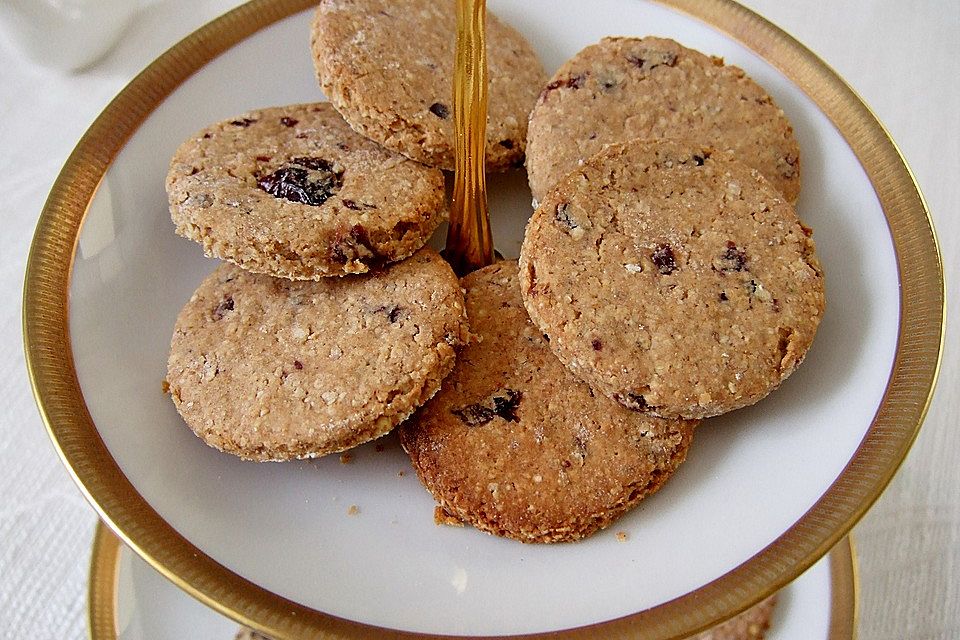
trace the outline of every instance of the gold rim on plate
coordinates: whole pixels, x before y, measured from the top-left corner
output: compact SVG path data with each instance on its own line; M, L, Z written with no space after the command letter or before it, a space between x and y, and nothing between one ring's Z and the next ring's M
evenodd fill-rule
M900 287L900 320L896 353L884 396L866 434L851 460L825 494L777 540L735 569L688 594L653 608L610 621L552 634L549 638L588 638L600 633L609 639L676 640L724 621L784 587L835 546L877 499L899 467L916 436L928 408L939 369L944 333L944 287L940 251L927 208L910 170L886 130L859 97L828 65L781 29L731 0L656 0L661 4L692 16L738 40L778 69L819 106L846 140L867 173L886 217L896 254ZM227 570L181 536L139 495L108 452L86 407L75 370L69 332L68 297L74 253L83 218L101 180L120 149L165 98L202 66L259 30L315 4L315 0L254 0L228 13L188 36L147 67L113 100L83 136L55 182L39 220L27 264L23 305L24 339L28 372L41 415L58 453L79 487L113 531L159 572L199 600L239 622L279 639L308 637L353 639L389 636L395 638L428 637L421 634L391 631L331 616L280 597Z
M101 521L97 527L91 558L88 588L88 621L91 640L117 640L120 633L118 621L118 592L119 562L123 544ZM829 553L830 581L830 607L828 640L856 640L859 606L859 584L856 548L852 535L848 535Z

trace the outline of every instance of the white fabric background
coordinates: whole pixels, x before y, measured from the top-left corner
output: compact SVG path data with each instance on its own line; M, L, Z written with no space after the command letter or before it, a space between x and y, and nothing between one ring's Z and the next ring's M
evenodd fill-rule
M43 69L22 59L0 35L0 213L0 397L4 406L0 414L0 638L85 638L86 576L95 516L60 465L36 411L26 376L20 328L20 301L23 273L34 224L53 180L79 137L110 99L147 63L188 32L237 3L232 0L169 0L149 6L135 18L117 49L83 72L68 74ZM793 34L827 61L859 92L887 126L915 172L929 204L942 242L948 286L948 318L960 316L955 281L960 251L960 3L949 0L904 3L897 0L798 1L746 0L746 4ZM924 428L907 460L888 490L856 529L860 554L862 591L860 637L866 640L954 640L960 637L960 406L958 398L960 332L950 325L940 383Z

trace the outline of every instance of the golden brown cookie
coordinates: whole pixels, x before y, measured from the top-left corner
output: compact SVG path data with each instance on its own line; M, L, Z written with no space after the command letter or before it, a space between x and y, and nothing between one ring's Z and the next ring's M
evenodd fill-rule
M664 483L684 459L692 438L695 421L657 419L622 408L575 379L550 351L541 332L531 323L521 301L515 261L493 264L462 279L472 331L481 339L462 350L455 369L438 394L397 431L421 480L447 515L492 533L526 542L555 542L580 539L608 525Z
M447 169L453 169L454 118L452 101L455 57L456 13L454 0L322 0L316 12L310 41L321 89L356 131L389 148L429 165ZM488 170L503 171L523 162L528 116L547 75L525 37L488 11L486 19L487 60L489 84L486 163Z
M461 289L449 265L431 249L425 247L409 259L372 274L317 281L291 281L248 272L228 264L221 265L200 286L177 318L168 363L167 381L173 401L188 425L209 445L247 459L264 461L314 457L349 448L387 433L436 392L454 364L456 350L469 338Z
M690 640L763 640L770 625L771 616L776 603L776 595L770 597L730 620L696 636Z
M550 339L550 348L578 378L627 407L665 417L704 418L758 402L799 366L812 342L824 310L823 277L809 228L800 223L791 205L757 171L694 142L635 142L610 146L564 179L546 195L527 227L520 257L522 294L531 319Z
M361 272L407 257L424 245L446 214L443 173L386 150L354 132L327 102L261 109L209 126L182 144L172 160L166 183L172 217L178 234L201 243L207 255L225 259L251 271L295 279L310 279Z
M526 164L533 197L540 201L548 190L564 176L608 144L637 139L685 138L735 153L738 160L760 171L791 203L797 199L800 187L799 149L791 127L783 113L766 92L737 67L723 64L722 58L709 57L665 38L648 37L644 38L607 38L582 50L557 71L540 96L530 118Z

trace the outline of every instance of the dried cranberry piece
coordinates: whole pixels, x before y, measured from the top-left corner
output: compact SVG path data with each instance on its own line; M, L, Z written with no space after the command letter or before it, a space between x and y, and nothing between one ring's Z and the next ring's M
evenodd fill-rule
M376 209L378 206L366 203L358 203L351 199L345 199L341 202L346 208L357 211L364 209Z
M661 275L668 275L677 269L674 253L670 245L666 244L659 244L652 253L651 258L653 262L657 267Z
M602 341L598 339L593 339L591 343L593 350L598 351L602 350L603 346Z
M651 50L643 52L643 56L633 55L627 55L627 61L641 69L650 70L663 65L671 67L675 66L677 62L677 57L676 53Z
M284 126L289 127L293 127L300 122L296 119L285 116L280 118L280 123Z
M492 398L496 415L509 422L518 422L519 419L516 413L522 398L522 392L510 389L506 389L499 395L494 395Z
M519 418L516 413L522 398L522 392L510 389L504 389L493 394L488 402L482 403L475 403L450 411L469 427L482 426L497 417L509 422L518 422Z
M226 312L234 310L234 301L232 297L228 295L218 304L213 311L212 316L214 320L219 320L223 318Z
M342 186L343 169L338 171L328 161L318 158L300 157L293 159L287 164L268 175L259 177L256 182L260 188L275 197L312 206L320 206Z
M541 92L540 99L542 100L551 92L558 89L563 88L577 89L581 88L585 79L585 75L581 74L580 74L566 78L560 78L549 83Z
M294 360L294 361L293 365L296 370L302 370L303 368L303 364L298 360Z
M504 148L510 150L514 148L514 144L512 140L506 139L505 139L498 142L499 145Z
M439 118L444 119L448 118L449 114L449 109L446 105L442 103L436 102L429 107L429 111Z
M729 299L726 293L722 291L721 291L719 295L719 300L723 302L728 301Z
M397 323L403 312L403 308L397 305L391 306L382 305L373 310L378 313L386 313L388 319L390 323Z
M356 224L346 231L340 233L330 247L329 254L331 261L341 264L345 264L351 260L355 260L373 268L377 267L385 263L386 259L379 254L370 240L367 230L361 224Z
M615 394L614 399L625 408L636 411L645 411L649 406L645 397L642 395L629 392L625 394Z
M491 421L495 415L493 410L480 404L475 403L464 407L450 411L455 415L465 424L469 427L481 426Z
M244 117L243 118L231 121L230 124L236 126L240 127L245 128L256 122L258 120Z
M738 272L743 271L746 267L747 257L744 251L738 247L733 241L727 241L726 250L722 257L722 271L734 271Z

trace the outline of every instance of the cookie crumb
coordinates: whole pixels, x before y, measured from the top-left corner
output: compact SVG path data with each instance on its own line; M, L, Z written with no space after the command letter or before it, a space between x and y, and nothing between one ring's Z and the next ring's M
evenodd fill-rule
M404 477L405 473L403 470L401 470L397 472L397 477L400 478Z
M625 531L618 531L616 534L617 541L622 543L627 541L629 536L628 535Z
M164 378L161 382L161 390L163 394L168 395L170 392L170 387L169 382L165 379Z
M355 516L359 514L360 510L358 506L356 505L352 505L347 509L347 514L350 516Z
M340 454L339 459L342 464L348 464L353 461L353 456L350 452L345 452Z
M434 520L436 525L442 525L462 527L464 526L463 521L451 514L441 506L437 505L434 510Z

